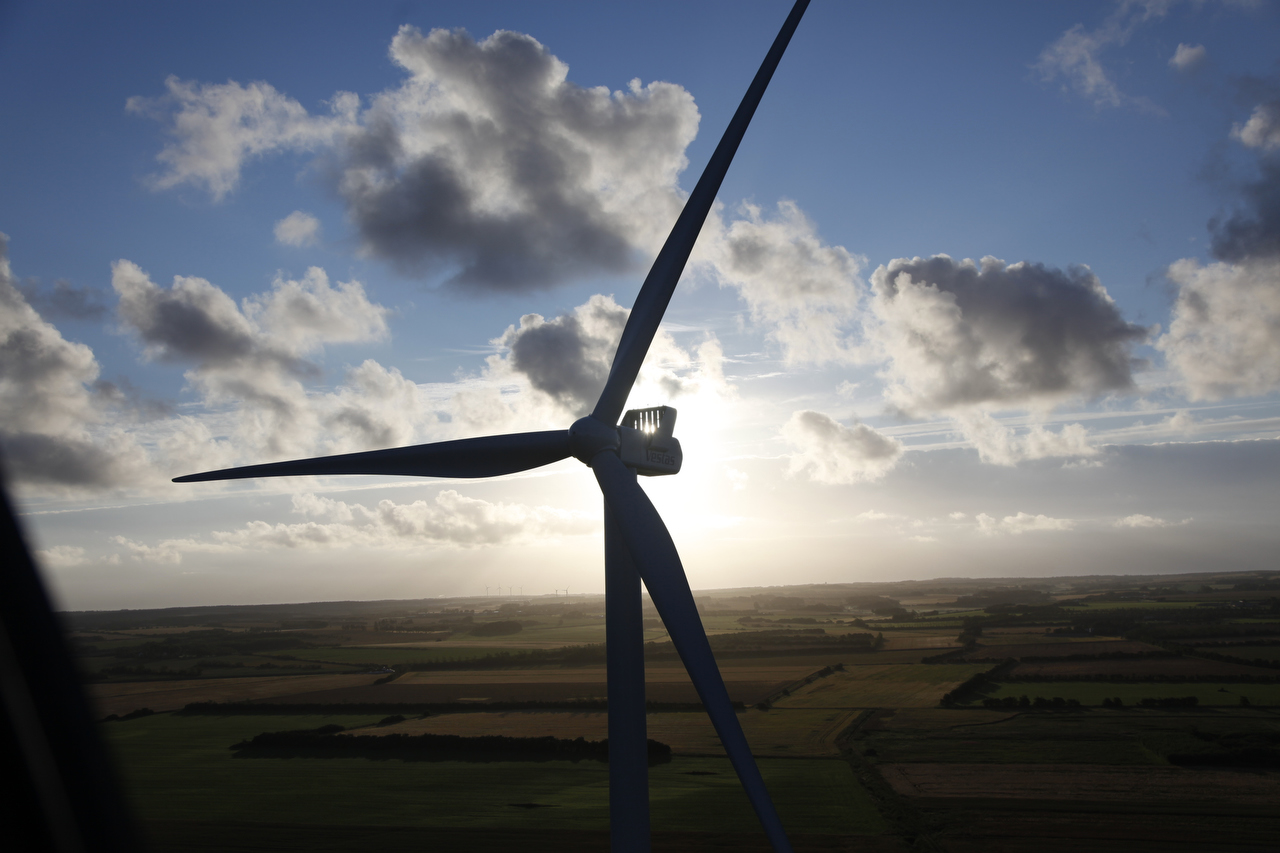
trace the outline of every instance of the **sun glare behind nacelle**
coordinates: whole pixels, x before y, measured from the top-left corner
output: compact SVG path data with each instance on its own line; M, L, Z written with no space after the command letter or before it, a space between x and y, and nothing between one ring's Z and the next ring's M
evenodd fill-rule
M620 441L620 456L625 465L636 470L638 474L646 476L670 475L678 473L682 464L682 453L679 441L673 435L677 413L675 408L667 406L628 410L624 415L618 429Z

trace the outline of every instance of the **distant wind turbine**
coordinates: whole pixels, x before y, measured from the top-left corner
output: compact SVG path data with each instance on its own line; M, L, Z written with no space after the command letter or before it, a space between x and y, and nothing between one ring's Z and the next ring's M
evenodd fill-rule
M642 579L775 851L792 850L731 703L705 633L678 552L659 514L635 477L677 474L683 462L679 441L672 436L677 412L669 406L623 412L624 406L718 190L762 96L809 2L797 0L645 279L626 324L604 389L592 413L563 430L489 436L366 452L241 467L179 477L175 483L280 476L361 474L472 478L494 477L536 468L573 456L591 468L604 497L606 622L611 848L614 853L650 850L650 838L641 585Z

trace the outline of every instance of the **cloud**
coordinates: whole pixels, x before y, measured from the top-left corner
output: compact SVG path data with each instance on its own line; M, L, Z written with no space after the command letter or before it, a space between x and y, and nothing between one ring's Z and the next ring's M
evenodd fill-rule
M44 318L82 320L100 320L106 313L106 307L101 300L101 290L89 287L78 287L63 279L57 279L50 290L34 280L13 283L31 307Z
M1127 95L1120 90L1105 70L1100 57L1107 49L1125 45L1136 30L1148 22L1162 18L1173 4L1173 0L1122 0L1098 29L1087 30L1082 23L1075 25L1042 51L1034 68L1039 71L1045 81L1063 79L1063 89L1072 89L1099 108L1131 107L1147 113L1164 114L1163 110L1146 98Z
M1131 346L1146 337L1147 330L1126 322L1095 275L1083 266L1063 271L1028 262L1011 264L991 257L956 262L944 254L932 258L897 259L873 272L871 338L890 362L881 375L890 383L885 393L892 404L913 415L978 406L1011 408L1048 405L1071 397L1090 396L1133 388Z
M1058 457L1083 457L1096 455L1097 450L1089 444L1086 428L1079 424L1064 425L1058 432L1053 432L1036 423L1021 433L1001 423L987 413L974 410L955 414L955 419L965 437L975 446L982 461L992 464L1011 466L1024 461Z
M455 401L455 418L470 428L490 432L509 424L534 422L563 427L564 418L584 415L593 408L606 380L629 310L618 305L611 297L597 294L572 310L549 320L538 314L526 315L491 342L500 351L486 359L483 388L462 394ZM722 397L733 393L723 374L723 351L713 336L690 348L679 345L670 333L661 328L652 343L631 396L645 401L672 401L695 394ZM512 386L532 393L503 394L497 389Z
M580 87L567 80L568 67L530 36L502 30L479 42L461 30L422 32L404 25L391 42L390 57L407 75L400 85L376 95L362 112L357 96L341 92L330 101L331 115L318 117L265 83L212 85L167 81L169 95L159 99L130 99L130 109L159 117L175 140L159 154L167 169L152 180L157 189L187 183L205 186L216 199L234 189L244 162L274 151L322 151L319 169L343 200L366 253L387 261L409 275L438 274L454 286L487 290L519 290L552 286L568 278L633 269L640 252L654 252L683 202L676 179L687 164L683 151L695 134L700 116L689 93L675 84L632 81L625 91Z
M278 151L311 151L333 143L338 134L354 124L360 101L356 95L340 92L330 101L332 116L313 117L296 101L282 94L264 81L243 86L233 81L223 84L200 84L171 76L164 82L168 93L158 98L132 97L127 100L126 110L162 121L173 140L156 157L164 169L148 179L154 189L168 189L187 184L203 187L218 201L236 188L244 162Z
M592 408L604 386L614 354L629 312L607 296L595 295L588 302L565 314L548 321L539 314L524 315L518 327L512 325L495 343L510 350L508 362L511 370L526 377L533 388L549 396L566 409L576 414L584 414Z
M1243 186L1244 209L1237 211L1224 220L1217 218L1211 220L1209 226L1213 234L1211 247L1213 255L1220 260L1234 262L1246 262L1257 259L1274 259L1280 256L1280 163L1273 160L1260 163L1260 178Z
M901 442L861 423L846 427L825 414L813 411L799 411L794 413L781 430L783 438L799 451L789 458L789 472L793 474L803 473L813 481L831 484L846 484L879 480L892 470L904 452Z
M1191 45L1180 42L1168 63L1170 67L1180 72L1192 72L1202 68L1207 58L1207 51L1203 45Z
M1170 266L1166 275L1179 288L1168 331L1155 342L1170 364L1180 375L1189 398L1196 400L1268 393L1280 386L1280 259L1235 264L1215 263L1203 266L1194 259L1183 259Z
M136 561L172 565L181 563L185 555L196 553L229 554L287 549L380 548L417 550L427 545L467 548L501 545L598 532L599 519L590 513L469 498L451 489L440 491L434 499L400 503L385 499L371 507L304 493L292 497L294 512L308 519L297 523L252 522L236 530L215 532L206 538L167 539L150 545L118 536L113 539Z
M87 563L86 550L82 547L76 546L61 545L37 551L35 555L39 564L43 567L57 569L74 567Z
M304 247L314 245L318 240L321 228L319 220L310 214L300 211L295 211L274 225L274 235L276 240L282 244L295 247Z
M866 260L839 246L828 246L817 236L816 229L794 202L780 201L776 218L765 218L758 206L743 203L741 210L745 217L732 222L718 238L713 234L707 254L714 262L714 271L721 284L736 287L750 309L753 320L768 326L768 336L780 345L787 364L816 363L845 360L850 357L844 328L853 318L864 289L858 275Z
M1246 123L1233 125L1231 136L1246 146L1268 152L1280 148L1280 101L1272 101L1257 106Z
M158 287L136 264L121 260L113 266L113 285L120 297L118 312L122 326L137 338L147 359L192 364L184 375L208 410L233 412L223 452L244 460L374 448L410 442L438 419L417 387L397 370L368 359L345 372L344 382L330 393L315 393L308 388L322 377L321 367L309 359L328 345L381 340L387 335L386 309L369 301L359 281L332 284L323 270L312 267L299 281L277 277L270 291L248 297L238 306L223 290L201 278L177 276L169 288Z
M1114 521L1114 526L1120 528L1153 528L1174 526L1174 523L1158 518L1141 514L1134 514Z
M1042 514L1034 515L1019 511L1017 514L998 519L984 513L976 515L979 532L989 536L1003 533L1018 535L1029 532L1066 531L1075 528L1075 522L1067 519L1053 518Z
M99 376L99 366L89 346L68 341L30 305L16 287L8 256L8 238L0 233L0 444L4 448L6 473L16 482L54 488L100 488L133 481L143 460L143 453L118 430L106 428L101 403L89 389Z

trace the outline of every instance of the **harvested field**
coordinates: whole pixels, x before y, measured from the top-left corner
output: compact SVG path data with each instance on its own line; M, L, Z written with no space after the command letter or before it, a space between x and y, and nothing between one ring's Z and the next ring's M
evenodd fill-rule
M296 697L293 701L323 703L382 702L389 703L412 703L540 701L569 701L607 699L606 671L603 666L568 668L410 672L388 684L325 690ZM721 671L732 700L755 704L814 672L813 666L789 663L788 665L723 666ZM682 665L646 666L646 696L650 702L697 703L699 698Z
M1014 800L1064 800L1111 803L1132 803L1156 801L1166 804L1175 802L1214 805L1246 806L1270 808L1280 801L1280 775L1153 766L1131 767L1102 765L972 764L887 764L879 767L884 778L901 795L917 798L984 798Z
M275 701L320 691L359 689L374 682L379 676L367 674L259 676L254 677L89 684L86 688L95 707L101 715L127 713L144 707L159 711L179 709L192 702L216 701L221 702L260 700Z
M1258 676L1269 678L1280 676L1276 670L1240 664L1190 658L1140 658L1127 660L1067 661L1020 663L1012 670L1011 677L1041 677L1136 676L1202 678L1219 678L1226 680L1241 676Z
M929 731L987 725L1008 720L1014 716L1014 712L1004 711L970 710L957 711L953 709L933 708L904 708L882 712L863 724L862 731Z
M562 712L515 711L443 714L382 727L359 729L353 734L445 734L467 736L502 734L515 737L543 737L600 739L607 737L607 715L599 712ZM792 756L815 757L838 755L834 740L852 721L857 712L831 709L775 710L762 712L752 709L738 715L754 754L762 756ZM675 754L724 756L724 751L707 716L700 712L665 712L647 715L648 736L671 746Z
M1099 706L1104 698L1119 697L1126 706L1135 705L1143 698L1152 698L1196 696L1200 706L1239 706L1241 696L1247 697L1251 705L1267 707L1280 705L1280 683L1200 683L1194 682L1172 683L1129 683L1076 681L1044 682L1004 682L988 695L1000 698L1008 696L1051 697L1059 696L1065 699L1076 699L1086 706Z
M979 664L889 665L855 665L813 682L776 703L779 708L805 708L932 707L937 705L942 696L975 674L987 670L988 666Z
M996 658L1056 657L1085 654L1092 655L1115 654L1143 654L1164 651L1159 647L1142 642L1125 640L1077 640L1070 642L1046 642L1019 644L981 644L974 650L962 657L969 660L980 660Z
M938 633L921 633L902 631L894 631L885 634L884 650L944 649L961 648L963 644L959 643L955 638L958 631L950 628L945 631ZM870 630L875 631L875 626L871 626Z

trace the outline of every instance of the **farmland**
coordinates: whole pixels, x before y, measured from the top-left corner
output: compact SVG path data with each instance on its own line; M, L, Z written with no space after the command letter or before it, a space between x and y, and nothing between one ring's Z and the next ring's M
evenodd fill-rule
M1059 836L1100 849L1205 849L1213 814L1231 814L1240 832L1212 849L1250 851L1280 830L1270 805L1280 798L1280 668L1275 667L1280 608L1261 592L1234 594L1232 576L1018 581L949 581L699 591L698 600L729 694L798 850L1048 850ZM430 735L601 740L608 736L601 597L331 603L253 608L65 614L86 680L119 763L138 817L157 851L422 849L572 851L607 847L607 766L597 760L432 760L389 752L274 758L228 748L263 733L341 726L346 735ZM767 849L735 775L655 612L648 610L645 651L648 736L670 747L672 760L650 769L655 850ZM1247 576L1240 584L1267 585L1269 577Z

